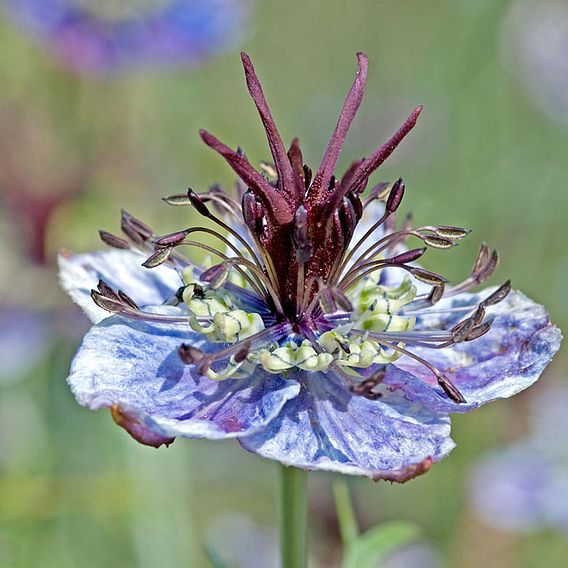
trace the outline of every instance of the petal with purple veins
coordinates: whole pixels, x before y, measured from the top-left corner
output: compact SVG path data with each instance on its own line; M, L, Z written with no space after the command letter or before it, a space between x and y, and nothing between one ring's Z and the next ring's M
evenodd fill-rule
M260 371L247 378L217 381L198 376L194 366L185 366L178 356L178 348L183 341L206 351L212 346L203 341L202 336L189 331L186 327L127 320L119 316L111 316L93 327L86 336L80 349L74 360L68 381L79 403L92 409L119 407L122 413L138 425L166 438L179 436L217 439L237 437L254 433L263 428L278 414L286 401L296 396L299 391L299 383ZM171 313L175 308L170 307L166 312Z
M430 465L446 456L455 447L450 435L449 417L438 414L386 391L380 400L372 400L352 394L342 381L330 374L304 372L295 376L303 384L300 394L286 404L280 415L257 434L241 438L240 443L248 450L267 458L279 461L286 465L307 469L316 469L402 482L426 471Z
M470 342L463 342L440 350L409 346L410 350L434 365L447 376L464 395L467 404L456 404L440 396L435 388L436 380L432 373L418 362L404 356L388 368L385 383L389 385L404 388L409 398L442 412L467 412L492 400L509 397L527 388L537 380L559 348L561 340L561 331L552 324L544 307L535 303L520 292L512 291L504 301L487 309L487 318L495 318L490 331L485 335ZM416 329L449 328L466 315L446 312L430 317L423 317L417 322ZM453 307L474 306L493 289L478 295L461 294L450 300L444 300L432 308L434 312Z
M100 278L113 288L121 290L131 297L139 305L158 305L170 298L183 283L177 271L170 266L162 265L152 269L148 269L141 266L146 257L140 254L125 250L113 250L101 252L80 254L59 253L58 259L62 286L93 322L99 322L110 314L95 305L90 296L91 289L95 289Z

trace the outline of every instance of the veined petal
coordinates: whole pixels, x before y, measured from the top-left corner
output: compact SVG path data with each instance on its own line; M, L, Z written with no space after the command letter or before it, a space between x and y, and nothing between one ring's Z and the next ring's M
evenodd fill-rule
M331 373L302 372L295 376L303 384L300 394L286 404L279 416L257 434L241 438L240 443L248 450L287 465L308 469L316 469L402 482L426 471L430 465L446 456L455 446L450 437L450 419L388 392L379 400L372 400L352 394L343 383Z
M436 386L436 380L428 369L406 356L401 357L394 365L388 368L385 384L404 388L409 398L443 412L467 412L481 405L496 399L509 397L527 388L537 380L559 348L562 336L559 329L552 324L544 307L537 304L520 292L512 291L504 301L487 309L487 318L495 318L490 331L485 335L471 342L460 343L441 350L413 347L409 349L428 361L448 376L465 397L467 404L456 404L438 395L435 390L426 385ZM449 328L468 313L459 312L420 317L415 329ZM461 294L450 300L443 300L433 308L433 312L463 306L474 306L496 288L491 288L480 294Z
M119 316L111 316L93 327L85 337L82 345L74 360L68 381L79 403L92 409L107 407L119 408L127 417L155 433L167 438L179 436L216 439L237 437L254 433L263 428L276 416L287 401L299 393L298 383L260 371L247 378L217 382L197 375L194 366L184 366L177 352L181 342L189 343L205 351L212 351L212 346L204 341L202 336L178 326L127 320ZM172 307L162 307L161 312L167 313L182 312Z
M176 270L166 265L161 265L150 270L141 266L145 256L126 250L111 250L93 253L77 254L60 253L58 257L60 280L63 287L92 321L96 323L109 316L108 312L104 311L93 303L90 294L91 289L95 288L100 278L112 287L121 290L133 298L140 305L159 305L169 298L183 283Z

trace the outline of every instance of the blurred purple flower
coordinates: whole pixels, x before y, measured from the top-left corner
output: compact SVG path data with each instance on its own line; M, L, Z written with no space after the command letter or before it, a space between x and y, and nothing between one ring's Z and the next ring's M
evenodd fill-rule
M217 439L237 438L246 449L285 464L403 482L424 472L452 450L449 413L470 411L485 403L514 394L534 383L560 345L560 331L551 324L546 310L506 284L476 294L469 291L493 275L499 256L482 244L469 277L455 286L446 286L447 279L414 264L429 248L450 249L470 231L452 226L413 226L408 216L397 230L395 215L406 189L403 180L378 185L362 199L369 178L414 127L422 107L415 109L396 133L366 158L355 161L340 180L333 173L345 136L361 102L367 75L367 58L359 52L357 74L317 173L304 164L297 138L285 150L249 56L242 54L248 88L264 124L274 164L264 164L262 175L254 169L241 150L233 150L204 130L201 138L227 161L240 179L240 202L217 186L199 195L192 191L164 199L170 205L191 205L208 223L161 236L125 211L122 217L123 238L101 230L101 239L117 251L60 257L62 284L95 322L73 362L69 382L79 402L91 408L111 407L115 420L142 443L158 446L180 436ZM203 249L221 261L205 270L180 253L187 246ZM201 232L220 241L221 247L198 241ZM421 248L407 250L404 244L410 238L419 240Z
M479 517L489 526L510 531L527 532L552 529L568 533L568 440L566 435L565 418L568 401L568 386L561 384L553 384L538 392L532 403L530 431L526 438L505 449L500 449L485 456L476 464L471 477L470 490L470 502Z
M47 314L25 307L20 308L10 305L0 305L0 358L1 362L0 369L0 383L18 379L34 368L46 354L51 344L50 333L50 326Z
M503 52L507 68L514 74L537 105L556 121L561 120L568 121L568 4L563 0L517 0L511 3L504 23L502 35Z
M4 0L15 20L50 49L64 66L75 72L91 74L105 74L139 66L153 66L168 67L192 65L209 55L219 52L236 41L241 34L246 14L246 2L242 0L150 0L136 2L107 0L99 2L88 0Z

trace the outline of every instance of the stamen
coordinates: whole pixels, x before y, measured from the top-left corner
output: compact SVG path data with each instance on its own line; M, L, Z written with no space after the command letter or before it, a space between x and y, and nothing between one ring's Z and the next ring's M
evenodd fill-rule
M129 243L126 240L114 235L113 234L103 230L99 230L99 235L102 241L106 244L114 248L121 249L129 249L130 247Z
M277 294L266 275L261 271L256 266L246 259L241 257L237 258L229 258L227 257L223 263L215 266L202 273L201 278L207 282L209 277L213 278L221 276L221 271L223 270L227 272L230 267L234 265L238 269L238 265L246 266L257 279L260 283L264 284L265 290L272 300L279 315L284 315L283 309Z
M249 352L252 348L256 349L276 342L287 336L292 330L292 326L288 323L279 323L263 330L245 339L213 353L206 353L193 347L191 351L194 361L199 361L201 365L205 365L208 369L212 363L224 360L232 356L238 355L242 357L242 351L245 346ZM181 344L185 346L183 351L188 352L190 346L186 344Z
M198 194L196 194L190 187L188 190L188 196L196 209L200 214L209 219L231 234L244 246L257 266L261 267L260 262L255 252L241 235L231 227L209 211L207 207L203 202Z
M469 290L487 280L493 273L497 267L499 262L499 255L495 249L491 253L485 243L482 243L478 252L473 268L469 277L459 284L451 288L445 293L445 297L450 297Z
M444 375L441 371L424 359L402 347L388 341L382 340L382 344L413 359L427 368L434 374L439 385L449 398L454 402L458 404L462 404L467 402L462 394L449 378Z

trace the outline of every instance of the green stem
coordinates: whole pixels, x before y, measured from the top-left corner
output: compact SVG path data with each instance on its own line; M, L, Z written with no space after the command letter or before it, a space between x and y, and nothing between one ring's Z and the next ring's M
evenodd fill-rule
M282 568L306 568L307 564L306 497L307 493L307 474L304 470L280 465L280 532L281 564Z
M349 493L349 488L347 483L343 478L334 482L333 486L333 490L341 535L343 543L346 547L350 546L357 539L359 532L357 521Z

